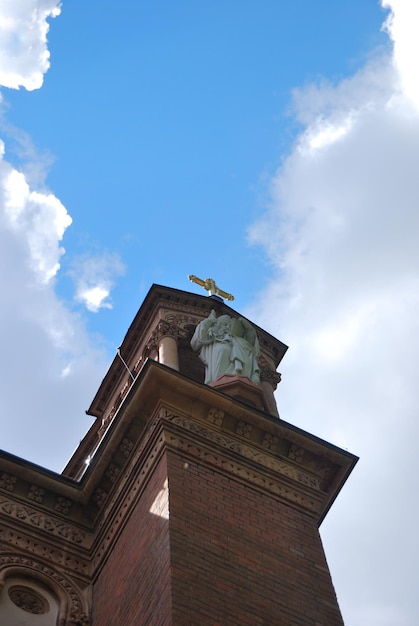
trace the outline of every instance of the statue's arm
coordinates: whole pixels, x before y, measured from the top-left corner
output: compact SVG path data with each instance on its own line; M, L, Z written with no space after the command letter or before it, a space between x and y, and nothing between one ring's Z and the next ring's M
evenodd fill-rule
M211 331L216 322L216 315L214 310L212 310L209 316L198 324L195 330L194 334L192 338L191 343L192 348L196 351L200 349L203 345L208 344L213 342Z

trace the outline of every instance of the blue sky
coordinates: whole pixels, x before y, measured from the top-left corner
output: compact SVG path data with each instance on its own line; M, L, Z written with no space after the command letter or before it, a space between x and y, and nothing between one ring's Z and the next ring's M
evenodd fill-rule
M252 301L269 278L271 268L261 247L247 245L247 229L268 203L269 180L295 136L298 126L290 113L292 88L323 76L334 81L357 69L376 46L387 42L380 30L385 12L374 2L273 2L100 2L64 2L61 15L52 21L48 39L52 62L41 90L8 90L4 95L9 104L8 122L28 133L37 150L48 153L54 161L47 174L47 187L60 198L74 221L62 241L66 251L57 283L57 293L70 302L73 296L73 285L67 274L75 258L106 253L118 256L126 271L116 279L111 297L114 310L103 309L88 320L89 329L103 334L111 349L116 345L153 281L189 290L188 273L214 277L236 296L238 309ZM11 151L10 161L18 162Z
M419 622L417 599L418 511L414 465L418 437L419 305L419 177L419 81L417 73L419 9L415 0L352 1L259 1L87 2L64 0L60 11L56 0L15 0L0 4L0 72L1 95L0 158L0 279L3 297L0 318L2 448L59 472L92 422L83 414L152 282L199 292L187 279L188 274L214 278L222 288L236 295L235 308L290 346L281 366L282 380L276 395L282 418L360 456L360 462L320 528L346 626L416 626Z

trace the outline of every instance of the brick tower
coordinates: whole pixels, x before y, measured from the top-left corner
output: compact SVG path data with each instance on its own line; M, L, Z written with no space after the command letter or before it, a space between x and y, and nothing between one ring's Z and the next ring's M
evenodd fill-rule
M0 457L0 624L6 626L38 624L68 626L222 626L253 625L338 626L343 624L319 535L318 527L358 459L352 455L279 419L273 393L280 376L275 371L287 349L285 345L240 316L217 297L207 297L154 285L133 321L88 411L97 418L61 476L3 452ZM257 344L257 380L232 371L206 382L208 370L190 344L199 324L211 316L228 318L233 326L248 329Z

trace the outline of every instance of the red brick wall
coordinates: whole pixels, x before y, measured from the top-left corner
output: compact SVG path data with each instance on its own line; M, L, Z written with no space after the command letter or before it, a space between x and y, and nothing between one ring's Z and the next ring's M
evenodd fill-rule
M171 622L169 551L168 520L157 513L164 505L165 496L163 491L166 478L166 462L164 457L157 466L138 503L102 570L93 590L93 626L169 626Z
M311 517L278 502L268 495L169 451L156 468L135 509L100 574L93 591L93 626L320 626L343 626L316 523ZM164 498L160 497L168 473L169 480L170 521L158 514L159 506L164 506Z
M339 626L343 625L316 524L312 518L278 502L269 496L202 466L169 452L168 461L170 504L170 531L172 586L173 626L236 626L240 625Z

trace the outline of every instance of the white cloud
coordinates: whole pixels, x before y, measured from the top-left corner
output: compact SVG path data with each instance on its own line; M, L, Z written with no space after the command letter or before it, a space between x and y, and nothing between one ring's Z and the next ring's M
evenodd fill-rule
M395 13L388 27L395 48L376 56L359 73L337 85L321 84L298 90L294 97L296 116L304 127L293 148L272 180L270 213L251 230L251 239L264 246L277 276L249 314L291 346L282 366L283 378L277 396L281 417L360 456L360 462L327 517L321 531L346 626L413 626L419 622L416 592L409 581L416 580L419 544L416 540L419 511L413 465L419 433L419 397L416 378L419 371L419 247L416 240L419 229L419 189L417 171L419 160L419 112L416 98L419 78L412 65L419 52L417 9L413 2L388 2Z
M58 16L60 12L60 2L56 0L2 0L0 7L0 39L2 43L0 47L0 84L5 87L16 89L22 86L28 90L39 89L43 82L43 77L50 64L49 60L50 54L47 48L48 18Z
M116 277L124 273L125 267L117 254L104 253L97 256L84 256L73 260L72 268L69 272L75 282L76 290L76 300L83 303L90 312L97 312L102 308L112 308L110 297L110 293Z
M80 319L63 306L55 294L53 277L58 272L60 256L63 252L60 242L71 219L60 201L51 194L32 190L23 175L3 159L0 163L0 287L3 295L0 310L0 353L2 357L2 375L0 379L0 392L2 399L1 448L13 453L18 450L20 456L60 470L77 445L76 432L85 433L90 423L83 413L105 369L105 355L90 340Z
M413 0L382 0L383 7L393 9L385 25L388 32L394 43L394 49L393 58L400 77L402 89L404 96L409 98L419 112L419 83L417 69L417 54L418 50L417 35L417 30L419 22L419 4Z
M325 147L345 137L350 130L352 125L351 115L349 114L345 120L338 124L330 122L321 118L317 120L317 124L309 130L306 137L305 137L300 149L308 148L310 150L317 150L323 147Z
M66 229L71 223L71 218L62 204L53 194L46 194L31 190L23 174L12 167L3 159L0 163L0 172L1 182L0 191L3 208L3 229L21 236L28 262L33 270L34 278L43 282L47 282L55 276L60 266L59 259L64 250L58 245L62 238Z
M44 187L46 159L37 153L26 134L2 123L3 127L20 146L21 167L14 167L5 158L5 143L0 139L0 288L3 296L0 311L0 353L2 357L2 374L0 378L1 412L1 448L57 470L61 469L79 443L76 433L85 433L91 423L84 413L105 370L106 354L88 335L81 318L66 308L56 295L55 286L64 249L61 244L66 230L71 223L71 217L59 199ZM3 0L0 5L0 82L4 87L34 89L42 86L43 76L49 66L49 53L46 46L47 18L56 16L60 13L59 2L49 0ZM108 298L112 281L105 271ZM103 301L103 295L94 302Z

